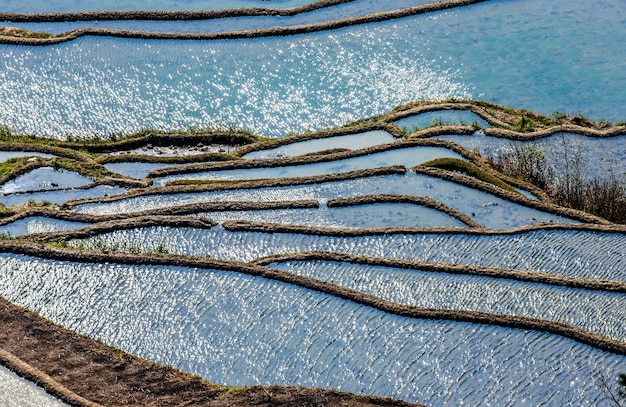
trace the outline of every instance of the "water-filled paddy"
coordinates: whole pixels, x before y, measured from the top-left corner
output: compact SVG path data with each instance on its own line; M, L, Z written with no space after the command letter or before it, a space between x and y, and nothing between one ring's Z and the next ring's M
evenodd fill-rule
M407 117L393 122L397 126L410 132L416 129L428 127L434 124L442 125L441 124L471 125L475 123L482 128L491 127L488 123L477 115L469 111L461 110L442 110L431 112L423 113Z
M143 179L152 171L158 169L174 166L177 164L163 163L133 162L120 162L118 163L109 163L104 165L109 171L127 176L138 179Z
M294 156L312 153L330 149L345 148L356 150L383 144L388 144L397 140L388 132L379 130L368 131L368 132L339 136L296 142L269 149L254 151L241 156L246 159L274 158Z
M0 162L3 162L12 158L30 157L34 156L44 158L50 158L55 157L51 154L37 152L21 151L0 151Z
M47 393L42 389L15 374L2 366L0 366L0 405L15 407L61 407L66 405Z
M483 156L493 155L497 156L513 152L516 147L527 146L542 153L546 160L547 164L553 167L561 175L565 170L564 162L571 161L570 170L574 169L574 164L579 165L583 176L591 178L596 177L605 178L612 173L618 176L626 173L626 136L620 136L605 138L587 137L569 133L559 134L535 141L524 142L490 137L478 133L471 136L440 136L436 138L453 141L471 150L479 150Z
M366 169L399 165L409 168L437 158L449 158L464 159L458 154L446 148L418 146L389 150L362 156L323 162L279 167L264 167L228 170L197 172L167 176L154 179L155 185L165 185L173 181L190 179L199 180L239 180L284 178L335 174Z
M107 196L111 196L123 193L127 190L119 187L114 187L102 185L87 189L71 189L48 191L28 193L16 193L8 195L0 195L0 203L8 206L13 205L18 205L26 203L30 201L39 202L48 202L56 204L61 204L71 200L94 198L99 198Z
M153 21L155 20L105 21L60 22L56 23L6 23L10 26L40 32L59 34L72 30L91 27L127 30L136 30L158 32L222 32L251 30L275 27L285 27L306 24L312 24L364 15L374 13L404 8L432 2L428 0L396 0L392 2L382 2L374 0L357 0L346 3L292 16L269 16L237 17L206 20ZM275 2L268 3L256 2L249 3L258 3L253 7L262 7L275 8ZM237 2L223 2L226 8L236 7ZM211 1L200 9L214 8L215 1Z
M7 194L17 192L33 191L64 188L72 188L84 186L92 182L89 178L72 171L62 170L55 169L51 167L38 168L2 185L2 193Z
M314 2L316 0L273 0L269 2L265 0L212 0L208 2L204 0L187 0L183 2L176 0L153 0L127 1L108 0L98 1L66 0L55 0L43 2L36 0L5 0L0 8L1 12L24 13L43 13L112 10L192 10L221 9L251 7L283 8L300 6Z
M0 97L7 101L0 112L0 127L52 137L118 135L146 128L166 130L242 128L273 137L324 129L389 112L396 105L413 100L473 97L548 114L556 110L612 121L625 120L625 17L619 0L601 3L498 0L447 11L291 37L206 41L150 40L87 37L50 47L0 45ZM62 325L155 362L169 364L229 386L256 384L291 384L383 395L435 405L601 405L607 401L596 378L601 372L611 379L626 371L626 358L549 334L476 324L406 319L300 287L231 272L174 267L76 263L0 253L0 295ZM379 234L355 237L318 236L310 228L299 233L227 231L228 224L210 229L156 227L121 230L69 244L106 251L121 250L181 254L247 262L266 256L318 250L383 258L497 267L569 277L626 282L626 234L569 229L486 235L468 229ZM405 175L390 175L295 186L156 195L78 206L78 212L119 214L200 202L317 200L320 209L274 209L200 213L222 222L235 219L352 228L391 226L463 226L449 216L417 205L393 203L329 209L327 200L378 194L424 195L458 210L488 228L505 229L541 222L576 223L456 183L410 172ZM624 340L623 294L589 291L494 278L403 270L317 261L273 264L288 271L323 279L400 303L451 309L479 310L561 321ZM115 25L172 31L209 31L317 21L423 2L419 0L384 2L360 0L286 20L268 17L189 22L85 23L91 26ZM100 2L8 0L0 10L24 12L138 8L200 8L199 2ZM103 186L89 189L0 195L0 203L53 202L123 193L123 188ZM581 145L584 163L621 168L623 137L599 141L572 136ZM290 145L258 153L290 156L333 148L363 148L347 136ZM74 228L83 224L32 216L0 228L11 235ZM310 2L305 0L218 0L209 6L217 8L251 6L290 7ZM410 119L472 124L475 115L457 111L416 116ZM163 165L115 164L120 171L130 165L138 178ZM491 146L489 138L450 136L454 141L479 140L475 147ZM329 172L347 171L349 167L334 167Z
M90 37L50 47L0 46L2 65L0 98L15 101L2 110L0 121L14 130L57 137L68 134L85 135L130 132L147 127L167 130L209 126L246 128L269 136L282 136L289 133L329 127L386 112L398 104L413 100L471 96L549 114L556 110L582 113L596 119L623 120L625 74L622 68L624 35L620 0L613 0L591 8L586 2L505 1L487 2L454 10L300 36L228 41L151 41Z
M472 310L545 319L567 323L593 332L619 340L626 340L625 313L623 309L625 294L607 293L551 286L476 276L424 272L417 270L407 270L385 267L321 261L276 263L271 267L291 273L315 278L370 294L397 303L428 308Z
M105 265L81 265L65 262L52 262L24 256L0 255L2 280L11 283L0 287L3 296L68 327L152 360L173 365L220 383L234 385L286 383L389 396L412 401L427 400L434 405L505 403L527 400L532 404L598 405L603 397L601 390L590 378L601 372L612 374L626 369L626 359L550 334L472 324L409 319L390 315L327 295L272 281L226 272L168 267Z
M50 232L65 230L69 230L88 226L88 224L80 222L75 222L56 219L40 216L35 216L33 217L24 218L0 227L0 234L4 233L13 236L19 236L27 234Z
M199 202L220 201L261 201L302 200L311 199L321 201L341 197L345 198L364 195L387 194L405 194L415 196L425 196L445 204L465 214L486 227L503 229L540 222L559 222L572 223L573 221L513 203L489 194L458 184L432 177L409 172L405 175L390 175L297 186L209 192L135 197L113 202L80 205L76 211L94 214L108 214L146 210Z
M428 233L424 234L400 234L348 237L315 236L310 234L239 232L229 232L218 226L209 230L155 227L112 232L75 243L81 243L88 248L94 244L112 246L125 242L128 247L136 246L150 252L161 245L167 248L170 252L198 256L210 256L218 259L242 261L250 261L267 256L318 250L385 258L497 267L592 279L626 281L626 254L622 249L626 243L626 235L621 234L575 231L548 230L506 235L477 235Z
M230 220L248 220L253 221L314 226L349 228L374 228L397 227L466 227L464 223L444 213L428 208L413 204L399 203L379 203L377 204L330 208L324 205L317 209L284 209L253 211L233 211L200 213L202 215L221 223Z

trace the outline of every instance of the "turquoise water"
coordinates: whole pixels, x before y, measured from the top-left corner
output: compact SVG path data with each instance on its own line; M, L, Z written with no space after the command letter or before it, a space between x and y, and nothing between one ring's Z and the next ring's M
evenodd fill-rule
M130 1L104 0L100 1L88 0L52 0L43 2L39 0L4 0L0 8L0 12L27 13L40 13L63 12L108 10L194 10L260 7L271 8L284 8L300 6L306 4L312 3L316 0L194 0L136 0Z
M286 17L263 16L227 18L210 20L170 21L94 21L51 23L6 23L10 26L34 31L58 34L77 29L90 27L159 32L217 32L240 31L259 29L281 26L292 26L322 22L353 17L362 15L414 6L432 2L428 0L398 0L383 2L375 0L355 0L350 2L305 13ZM260 7L272 7L273 3L260 3ZM228 8L235 7L236 2L228 2ZM209 7L215 7L214 2L208 2Z
M506 1L487 2L454 10L300 36L228 41L151 41L105 38L83 38L71 43L47 47L0 46L0 98L14 101L0 113L0 122L19 132L31 132L54 137L130 132L142 128L184 129L190 126L230 126L245 128L272 137L333 126L385 112L398 104L418 99L444 99L451 96L480 98L549 114L556 110L582 113L596 119L625 120L626 93L620 91L626 83L623 19L618 0L609 1L592 8L585 2Z
M151 360L174 366L216 382L230 385L285 384L330 388L442 405L514 404L522 399L532 405L595 406L604 402L602 391L591 378L602 372L612 375L626 369L626 358L597 350L557 336L537 332L463 323L408 319L388 314L333 297L286 284L231 272L171 267L130 266L107 264L95 265L45 261L37 258L0 254L0 273L6 284L0 285L0 295L70 328Z

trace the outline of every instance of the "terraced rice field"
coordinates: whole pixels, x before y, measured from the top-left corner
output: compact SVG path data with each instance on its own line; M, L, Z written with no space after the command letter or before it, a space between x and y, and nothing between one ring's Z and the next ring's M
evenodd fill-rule
M320 2L282 1L190 2L180 10L180 2L132 2L142 13L127 15L124 2L102 2L108 14L70 0L57 2L9 1L0 6L2 25L55 34L48 38L0 36L0 97L10 102L0 110L0 204L0 296L61 326L152 362L168 365L224 386L275 385L317 387L429 405L500 405L609 406L615 377L626 370L626 227L587 213L556 205L537 186L495 171L481 156L529 145L547 152L553 166L575 148L592 176L625 175L626 110L623 42L626 37L618 0L592 6L588 2L464 1L429 4L421 0ZM37 391L21 390L13 397L27 405L40 402ZM46 373L72 391L66 376ZM156 13L156 9L181 11L182 17ZM1 371L0 384L17 379ZM610 378L610 389L603 388L602 377Z

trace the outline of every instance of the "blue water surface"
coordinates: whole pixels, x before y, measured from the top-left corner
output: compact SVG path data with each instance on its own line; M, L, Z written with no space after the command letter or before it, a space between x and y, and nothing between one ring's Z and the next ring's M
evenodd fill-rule
M213 382L235 386L259 384L283 384L330 388L358 393L379 395L435 405L502 405L513 405L522 399L530 405L597 406L607 402L595 379L601 372L611 377L626 369L626 358L592 348L558 336L539 332L465 323L411 319L392 315L331 296L275 281L224 271L155 266L131 266L112 264L81 264L2 254L0 258L1 295L58 323L129 352L200 375Z
M0 10L1 12L24 13L43 13L89 11L110 10L207 10L260 7L267 8L283 8L294 7L315 2L317 0L183 0L94 0L51 0L47 1L33 0L3 0Z
M317 23L347 18L419 5L432 2L428 0L399 0L382 2L377 0L353 0L353 1L292 16L268 16L238 17L204 20L158 21L150 20L127 20L65 22L49 23L6 23L10 26L33 31L57 34L88 27L159 32L217 32L240 31L278 27L292 26ZM261 4L262 7L271 7L272 3ZM233 7L238 3L234 2L229 7Z
M579 112L598 119L624 120L626 73L624 68L626 35L621 0L610 0L592 8L585 1L557 2L507 0L487 2L452 10L311 34L250 40L188 41L83 38L70 43L47 47L0 46L0 98L13 101L0 112L0 122L19 132L31 132L53 137L131 132L143 128L182 129L192 126L239 127L274 137L333 126L385 112L398 104L418 99L444 99L451 96L479 98L550 114L554 111Z

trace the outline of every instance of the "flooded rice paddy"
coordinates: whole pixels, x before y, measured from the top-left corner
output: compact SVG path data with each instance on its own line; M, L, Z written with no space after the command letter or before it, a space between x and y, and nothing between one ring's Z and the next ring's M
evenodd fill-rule
M137 267L117 265L84 265L67 262L52 262L35 258L2 255L3 279L13 282L1 294L38 312L47 318L151 360L178 366L215 382L233 385L281 383L328 387L360 393L372 392L409 400L429 400L433 405L466 403L507 402L523 399L539 404L559 402L592 405L604 397L587 378L600 368L610 372L626 368L625 358L544 333L454 322L418 321L391 315L327 295L272 281L228 272L170 267Z
M397 149L370 154L363 156L317 163L276 167L260 167L241 169L201 172L197 172L181 175L173 175L155 179L155 185L166 185L171 182L185 179L206 180L242 180L302 177L344 173L372 168L385 167L397 165L409 168L437 158L453 158L462 159L462 157L452 151L442 148L420 146L418 147Z
M0 365L0 405L19 407L58 407L67 406L67 404L63 403L46 393L41 389L19 377L14 373Z
M518 1L489 1L467 7L305 35L251 39L204 41L143 40L85 36L69 43L45 47L0 46L2 65L0 98L14 102L3 109L0 120L15 131L61 137L71 134L88 136L127 133L144 128L171 130L192 127L237 127L273 137L334 126L383 113L397 105L418 99L478 98L551 114L554 110L582 113L596 119L623 120L624 94L618 84L625 82L621 49L625 38L620 0L604 2L601 7L589 7L585 1L568 2Z
M501 198L469 187L433 177L408 172L404 175L392 175L323 182L315 184L296 186L258 188L238 190L176 194L139 196L110 202L79 205L77 212L102 215L125 212L132 212L200 202L233 201L251 201L264 202L271 201L312 199L322 201L340 197L344 198L380 194L404 194L427 197L447 205L471 217L479 223L489 228L502 229L542 222L550 222L579 223L571 220L507 201Z
M577 341L563 334L495 323L501 316L556 323L623 344L626 340L624 307L626 275L626 229L607 221L547 203L529 185L495 174L471 153L503 154L521 145L540 149L555 167L568 152L575 152L590 175L624 173L625 135L593 137L564 132L529 143L487 136L477 128L495 127L454 98L485 100L472 106L497 120L518 114L488 103L496 102L549 115L555 111L588 115L591 120L625 120L624 20L618 0L591 7L587 2L493 1L303 34L208 40L158 39L87 36L49 46L0 44L0 97L9 101L0 113L0 142L12 144L12 134L25 133L20 146L0 151L2 186L2 239L17 245L38 242L42 251L28 256L10 246L0 254L0 296L62 326L157 363L167 364L226 386L278 384L327 388L435 405L518 405L599 406L610 404L597 378L626 372L626 358L593 342ZM390 2L355 0L288 17L268 16L236 17L189 21L95 21L12 24L19 27L56 33L82 27L206 33L312 24L423 4L421 0ZM195 10L209 7L203 2L35 2L3 1L0 11L34 13L140 9ZM393 306L484 313L494 318L478 323L466 319L409 317L355 299L361 294ZM28 383L1 370L0 381L24 405L57 405L20 386ZM314 2L302 0L212 2L211 9L265 7L281 10ZM126 260L94 261L51 260L54 249L72 253L127 254ZM397 148L401 136L428 127L425 137L457 143ZM121 135L151 128L193 140L164 146L152 132L147 141ZM461 106L414 114L397 105L424 100L446 101ZM241 130L259 143L248 146L199 138ZM49 145L31 135L83 143ZM433 158L458 167L424 168ZM61 154L77 171L56 169ZM455 124L459 132L439 134L439 127ZM192 266L202 259L215 262L215 267ZM128 154L142 158L125 162L120 157ZM244 270L266 270L265 278ZM467 171L470 164L484 172ZM353 296L336 294L346 288ZM508 191L497 182L510 182Z

